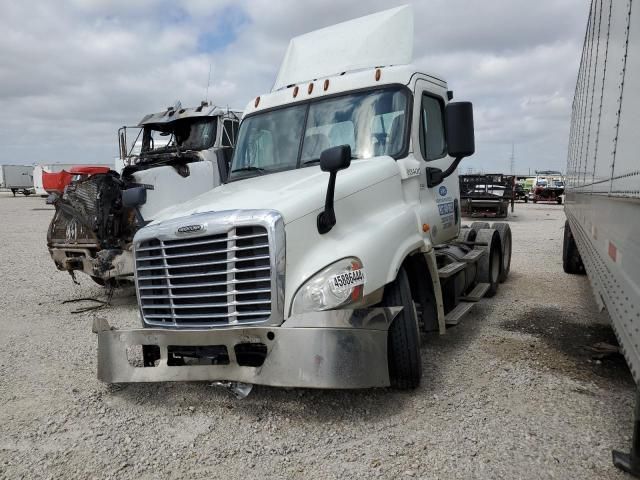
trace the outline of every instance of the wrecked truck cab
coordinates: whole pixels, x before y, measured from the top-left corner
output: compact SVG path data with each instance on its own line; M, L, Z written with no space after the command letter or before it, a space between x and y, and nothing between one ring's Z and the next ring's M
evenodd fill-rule
M136 231L153 220L160 211L214 188L226 180L236 138L241 112L217 107L203 101L199 107L183 108L179 103L162 112L146 115L136 127L122 127L118 133L120 155L115 170L78 176L53 201L56 211L48 229L47 244L56 267L73 275L77 272L85 273L99 284L116 284L122 280L133 279L132 241Z

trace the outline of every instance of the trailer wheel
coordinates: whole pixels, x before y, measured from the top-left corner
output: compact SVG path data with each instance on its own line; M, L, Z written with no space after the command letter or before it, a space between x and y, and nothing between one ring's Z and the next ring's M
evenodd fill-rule
M413 389L419 386L422 373L422 367L420 351L420 334L416 311L412 298L408 276L405 269L401 267L394 282L387 286L384 293L383 302L384 306L402 306L403 310L395 318L389 328L387 345L388 351L388 366L391 387L402 390Z
M499 276L500 283L504 283L508 276L511 269L511 248L513 244L511 234L511 228L508 223L502 222L496 222L491 226L500 236L500 246L502 249L502 260L500 263L500 278Z
M565 223L563 243L563 269L565 273L572 274L584 274L585 272L584 266L578 249L575 240L571 231L569 221L566 219Z
M478 262L478 269L477 278L479 283L489 283L489 288L486 294L487 297L493 297L497 292L500 280L500 272L502 257L500 234L496 230L487 228L479 231L475 242L487 244L482 246L476 246L475 248L485 249L485 253Z

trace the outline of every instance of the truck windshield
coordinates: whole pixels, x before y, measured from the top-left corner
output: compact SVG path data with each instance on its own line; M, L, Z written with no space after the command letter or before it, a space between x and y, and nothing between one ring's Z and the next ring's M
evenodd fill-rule
M230 180L308 166L318 162L322 151L330 147L349 144L354 158L365 159L383 155L396 156L401 153L406 142L407 94L400 86L386 89L363 92L307 102L251 115L242 122L231 171Z
M215 142L217 130L217 117L207 117L203 118L182 119L166 124L156 124L145 127L145 133L143 143L142 153L151 154L165 152L169 150L176 150L176 145L182 150L193 150L197 151L211 148Z

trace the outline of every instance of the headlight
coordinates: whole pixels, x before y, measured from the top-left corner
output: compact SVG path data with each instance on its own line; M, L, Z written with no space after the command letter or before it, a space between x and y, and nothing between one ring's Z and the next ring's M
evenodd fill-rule
M321 311L341 307L362 299L365 280L365 273L361 261L353 256L333 263L316 274L301 287L296 294L293 302L292 313L301 313L309 311Z

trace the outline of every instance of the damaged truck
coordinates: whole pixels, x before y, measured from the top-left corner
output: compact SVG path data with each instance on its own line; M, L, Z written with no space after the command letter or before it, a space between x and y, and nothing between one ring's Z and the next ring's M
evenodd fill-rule
M122 127L118 132L121 172L105 167L80 169L72 182L59 194L54 194L55 213L48 230L47 243L52 259L59 270L68 271L75 280L75 272L85 273L100 285L115 285L124 280L133 279L133 264L132 243L135 233L142 227L155 219L160 211L212 189L227 179L236 139L241 112L217 107L204 101L196 108L182 108L179 103L162 112L146 115L136 127ZM128 134L134 129L135 136ZM130 143L128 136L134 137Z
M418 387L422 375L421 332L436 331L442 334L485 296L493 296L510 271L511 233L507 224L478 222L462 229L457 168L462 159L474 153L472 103L450 101L454 96L440 77L420 72L412 65L413 21L411 7L400 7L293 38L271 93L253 98L245 111L227 183L164 212L134 235L136 293L143 329L112 329L106 318L96 319L93 327L98 336L98 377L108 383L166 381L215 381L245 396L253 384L289 387L327 388Z

